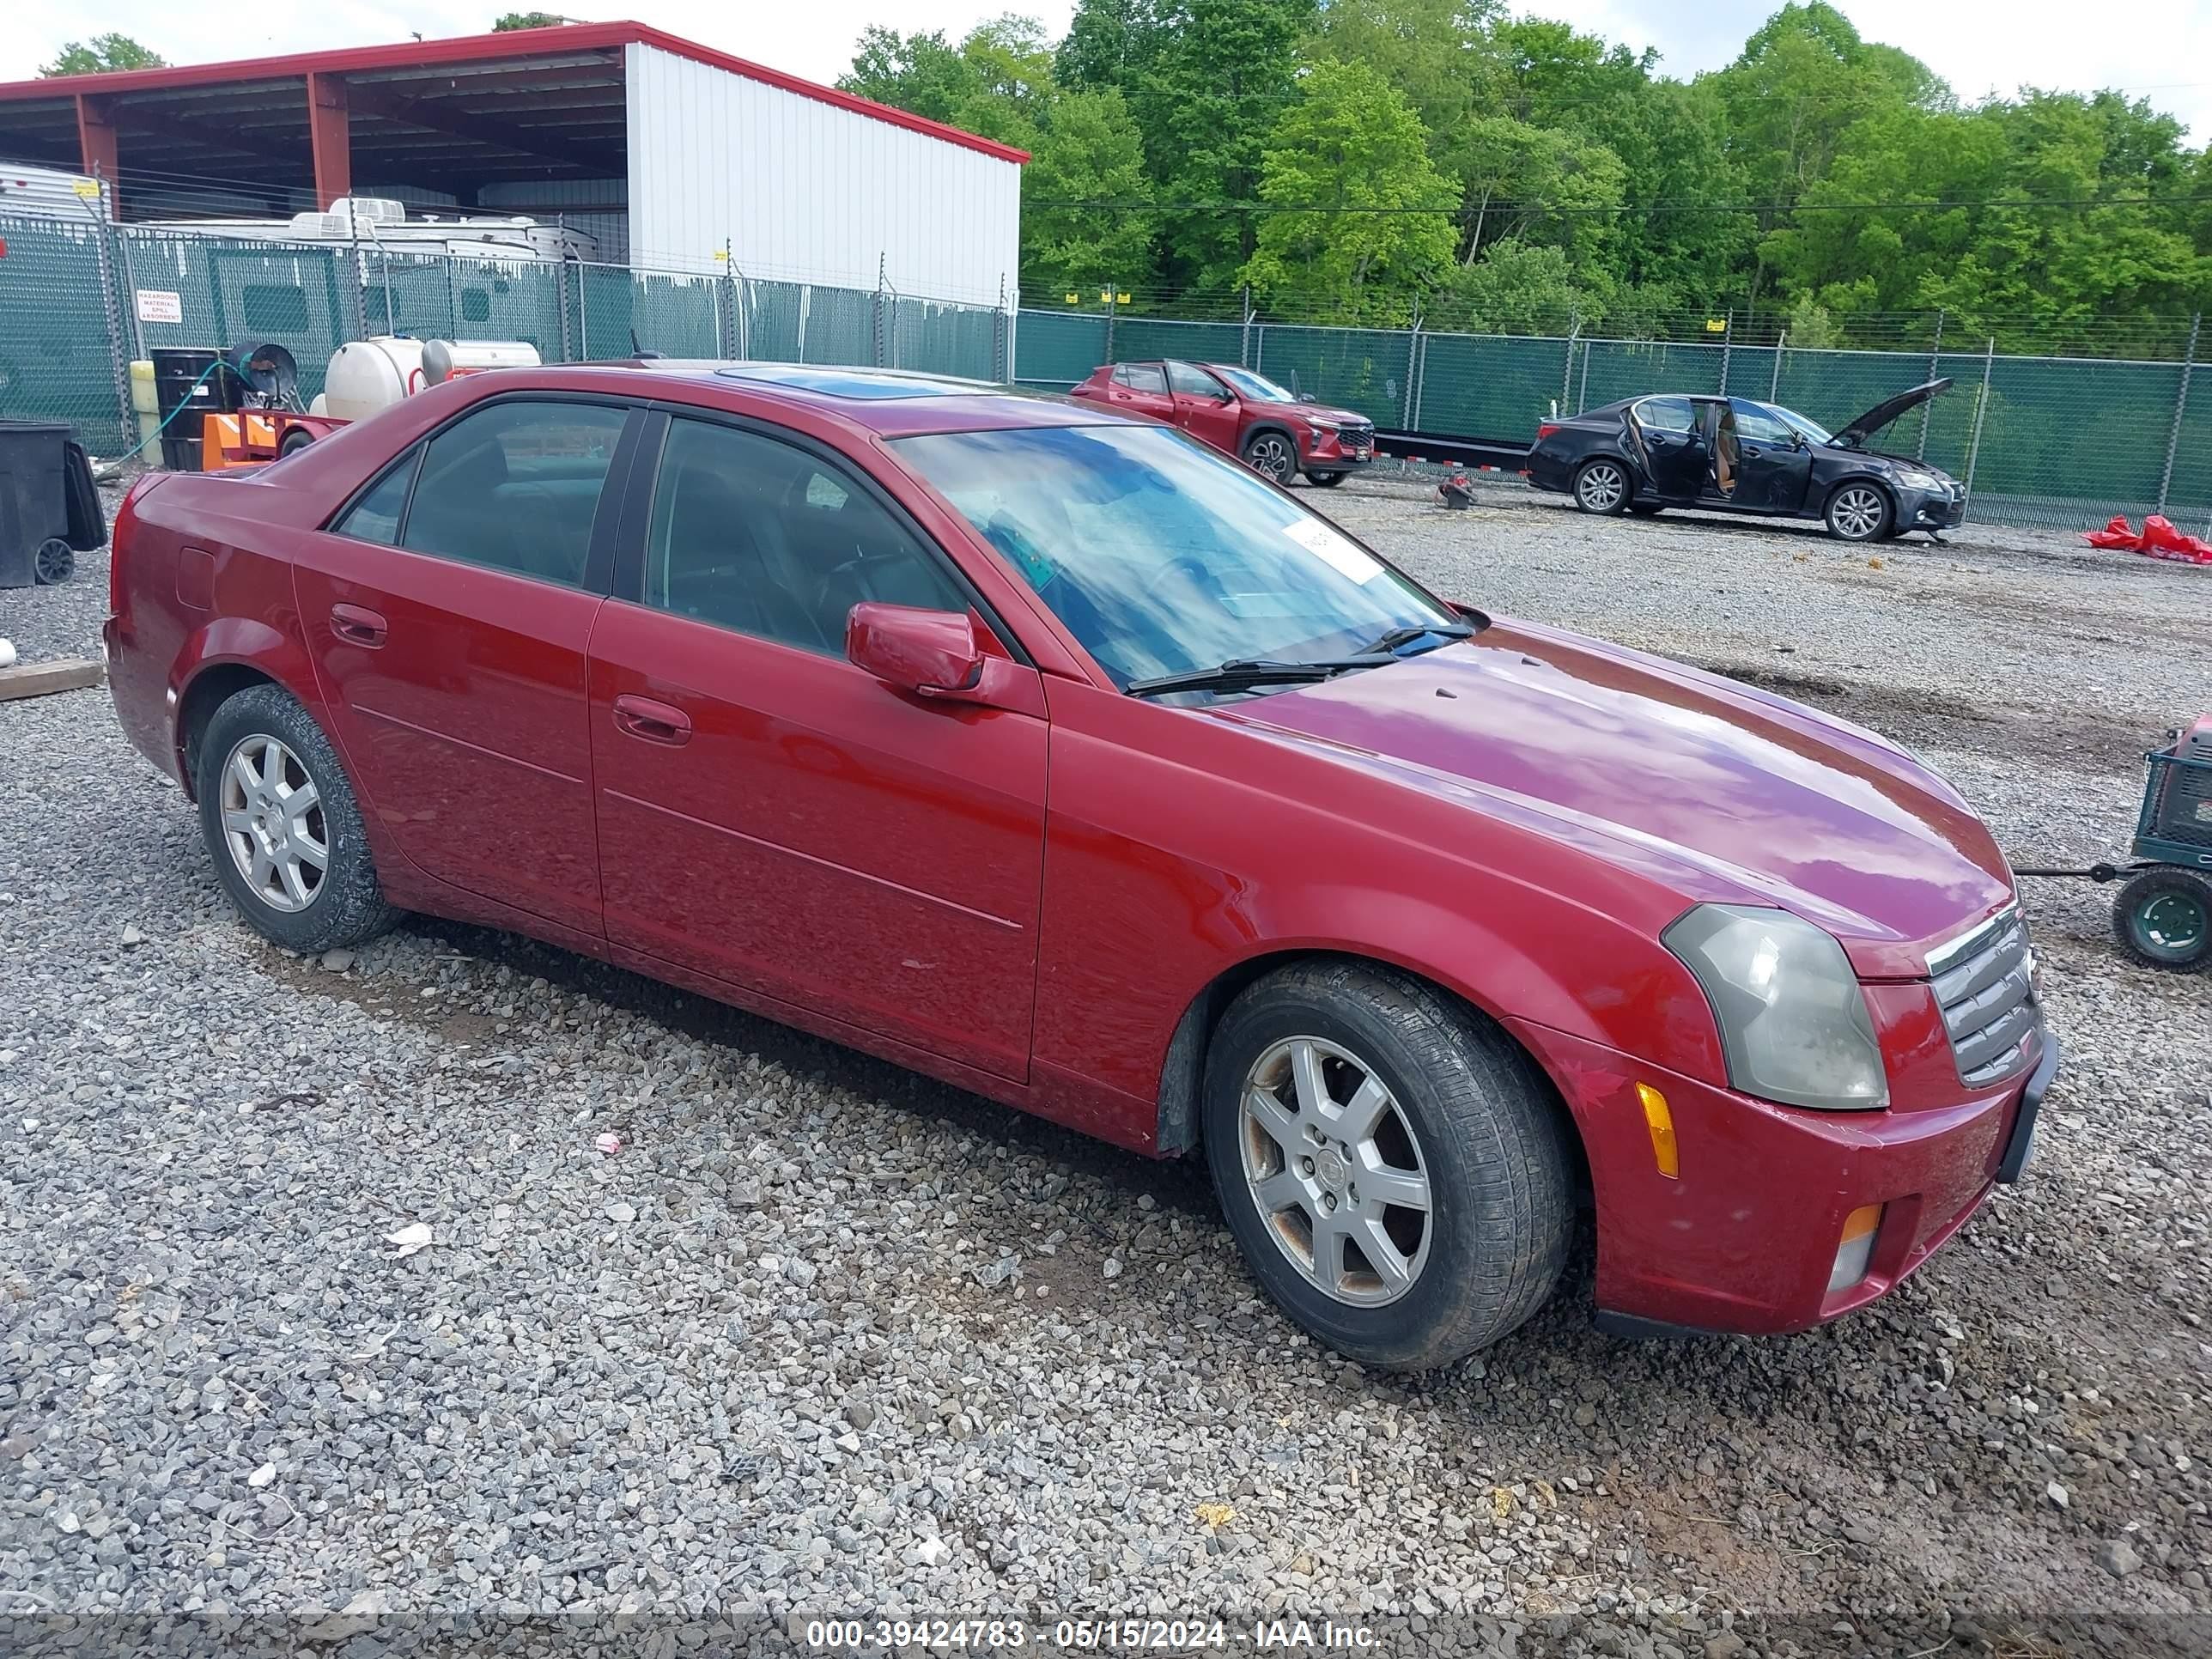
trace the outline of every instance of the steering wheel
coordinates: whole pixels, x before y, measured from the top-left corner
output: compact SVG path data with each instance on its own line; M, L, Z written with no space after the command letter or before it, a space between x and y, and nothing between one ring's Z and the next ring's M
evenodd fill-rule
M1162 567L1145 583L1143 592L1147 599L1152 599L1173 574L1179 571L1189 573L1196 586L1218 590L1218 583L1213 580L1213 572L1210 564L1200 555L1186 554L1176 557Z

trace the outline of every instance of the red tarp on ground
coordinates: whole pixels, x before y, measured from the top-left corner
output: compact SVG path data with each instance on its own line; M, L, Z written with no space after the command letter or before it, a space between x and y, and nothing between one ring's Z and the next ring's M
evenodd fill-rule
M2136 532L2124 516L2114 516L2102 531L2086 532L2083 538L2093 546L2129 551L2171 561L2212 565L2212 544L2182 532L2163 515L2153 514L2147 517L2142 532Z

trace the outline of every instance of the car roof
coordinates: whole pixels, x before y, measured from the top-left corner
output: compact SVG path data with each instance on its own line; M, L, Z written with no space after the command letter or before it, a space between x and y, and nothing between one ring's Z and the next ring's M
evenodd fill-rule
M573 384L579 389L638 391L633 378L623 386L610 386L609 374L682 382L692 395L683 399L735 409L762 400L806 408L858 430L882 435L1073 425L1152 424L1067 397L956 377L877 368L653 358L507 373L529 373L537 386ZM698 391L722 394L699 398Z

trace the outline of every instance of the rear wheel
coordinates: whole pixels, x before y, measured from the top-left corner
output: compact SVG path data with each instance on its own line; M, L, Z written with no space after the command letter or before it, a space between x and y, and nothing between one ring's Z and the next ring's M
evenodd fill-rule
M1343 471L1309 471L1305 475L1307 481L1313 485L1322 488L1333 488L1341 483L1347 475Z
M1297 469L1297 457L1291 441L1279 432L1267 429L1253 434L1243 445L1243 458L1248 465L1279 485L1287 485Z
M1631 493L1628 476L1622 463L1610 459L1600 458L1584 463L1575 476L1571 492L1578 507L1584 512L1605 515L1619 514L1628 503Z
M1571 1216L1568 1163L1546 1084L1518 1047L1431 986L1388 969L1358 962L1317 962L1289 967L1253 985L1231 1005L1209 1044L1204 1098L1206 1152L1224 1214L1256 1278L1293 1321L1335 1350L1364 1364L1409 1370L1442 1365L1498 1340L1524 1322L1553 1291L1565 1256Z
M1879 486L1862 481L1848 483L1838 488L1829 499L1824 516L1830 535L1849 542L1864 542L1881 539L1888 534L1893 513L1887 495Z
M2114 924L2118 943L2133 959L2144 965L2176 971L2196 971L2212 961L2212 883L2177 867L2143 871L2124 885L2115 902Z
M198 792L204 834L221 880L247 921L269 938L295 951L311 953L359 943L390 927L398 915L384 899L350 783L323 731L296 700L276 685L261 684L236 693L217 708L198 744Z

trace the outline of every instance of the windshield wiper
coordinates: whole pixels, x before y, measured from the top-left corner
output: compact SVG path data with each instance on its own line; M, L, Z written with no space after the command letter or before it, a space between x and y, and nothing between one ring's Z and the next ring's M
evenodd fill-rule
M1127 695L1142 697L1193 690L1238 690L1268 685L1321 682L1351 670L1386 665L1397 659L1389 653L1369 653L1350 657L1307 661L1248 659L1231 659L1217 665L1133 681L1125 688Z
M1465 639L1474 632L1470 625L1462 623L1406 624L1393 628L1360 648L1363 654L1394 653L1402 647L1430 635L1436 635L1449 640Z

